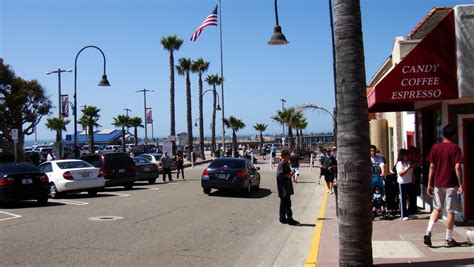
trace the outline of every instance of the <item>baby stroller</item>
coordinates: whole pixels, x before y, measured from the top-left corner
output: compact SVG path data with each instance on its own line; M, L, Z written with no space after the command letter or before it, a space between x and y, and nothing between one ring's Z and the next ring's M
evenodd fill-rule
M385 185L386 208L389 212L388 214L394 215L398 214L399 208L400 208L399 201L399 188L397 180L397 175L395 174L390 174L386 176Z
M379 186L375 186L372 190L372 205L373 221L376 217L380 217L384 219L388 219L388 213L386 207L386 198L382 190Z

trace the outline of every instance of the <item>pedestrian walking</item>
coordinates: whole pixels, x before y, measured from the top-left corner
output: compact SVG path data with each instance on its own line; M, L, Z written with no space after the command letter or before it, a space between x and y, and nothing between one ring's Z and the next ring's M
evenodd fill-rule
M271 148L270 149L271 155L272 165L274 165L275 161L277 148L276 148L275 144L272 144Z
M424 243L427 247L432 245L431 239L431 235L434 225L437 221L442 210L446 207L447 215L447 220L445 246L450 247L459 246L461 245L452 238L455 213L462 211L459 197L463 193L462 174L463 155L459 146L453 143L453 139L456 134L456 126L452 124L448 124L443 129L443 134L444 138L442 142L434 145L431 149L428 160L430 162L427 191L428 195L433 196L433 203L434 209L431 214L426 232L424 236Z
M297 183L300 174L299 170L300 162L300 158L296 150L295 150L291 153L290 162L290 166L294 174L292 175L293 182Z
M324 174L326 185L328 190L327 193L332 194L334 193L334 188L333 190L335 175L335 171L337 166L337 162L335 157L331 154L327 154L324 158L322 168L324 168Z
M171 174L171 159L169 156L167 151L165 151L163 156L161 158L162 167L163 177L163 182L167 181L166 180L166 176L168 176L169 181L173 181Z
M375 145L371 145L370 148L371 159L372 169L372 178L371 185L372 189L378 186L381 188L383 194L385 195L384 176L385 178L385 159L382 155L378 155L377 152L377 148Z
M293 219L293 213L291 207L291 197L294 193L292 182L292 177L294 173L291 169L289 164L290 156L290 152L287 150L283 150L281 154L282 159L278 166L276 175L277 183L278 195L280 199L279 217L279 221L283 224L295 225L299 225L300 223Z
M416 207L416 203L412 203L415 193L414 189L413 170L413 163L409 159L409 152L405 149L401 149L398 154L398 157L396 165L397 181L399 185L400 199L400 218L404 221L409 219L408 216L411 215L410 212L414 208L407 208L415 205Z
M182 178L183 180L185 179L184 174L184 160L183 155L182 153L178 153L176 156L177 175L177 179L179 179L180 173L182 174Z
M318 184L320 184L321 179L325 177L325 171L324 164L324 160L327 155L327 151L325 149L321 149L321 153L322 153L321 157L319 159L320 175L319 174Z

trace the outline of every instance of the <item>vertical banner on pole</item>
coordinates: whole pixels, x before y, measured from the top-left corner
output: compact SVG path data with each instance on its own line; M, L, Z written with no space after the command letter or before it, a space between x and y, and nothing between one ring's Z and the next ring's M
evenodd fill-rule
M152 108L146 108L146 122L144 123L149 124L153 123L152 112Z
M62 112L62 117L63 117L67 118L69 115L69 98L67 94L63 94L65 95L61 95L61 105L62 109L61 114Z

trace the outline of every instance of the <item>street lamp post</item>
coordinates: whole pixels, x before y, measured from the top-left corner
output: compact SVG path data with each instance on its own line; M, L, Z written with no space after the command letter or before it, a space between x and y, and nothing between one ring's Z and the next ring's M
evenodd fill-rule
M70 69L64 70L60 68L56 69L58 70L48 72L45 74L49 75L55 73L59 74L58 75L58 115L61 120L62 117L62 112L61 93L61 73L66 72L72 72L72 70ZM61 143L60 145L59 152L59 156L62 157L62 152L63 154ZM62 130L61 128L60 132L61 140L62 138ZM36 133L36 128L35 130L35 135Z
M99 50L102 55L103 59L103 74L101 79L98 84L98 86L110 86L110 84L107 78L106 71L106 58L104 53L99 47L92 45L88 45L90 46L86 46L79 50L79 51L76 55L75 59L74 80L74 103L73 107L74 111L74 149L75 153L74 158L78 158L79 154L78 156L79 149L78 151L77 128L77 62L78 58L82 51L89 48L94 48L98 50Z
M146 111L147 107L146 102L146 93L149 92L154 92L154 90L142 89L143 90L139 90L135 91L136 93L143 92L144 100L144 122L145 128L144 126L145 132L145 138L144 142L146 145L148 141L147 134L147 126Z
M128 117L129 116L129 112L133 111L132 110L128 108L125 108L122 110L126 111L126 116Z
M275 12L276 26L274 27L274 31L272 35L270 40L267 43L270 45L284 45L289 43L286 38L282 32L281 27L279 24L278 14L277 1L278 0L275 0L274 3L275 8Z

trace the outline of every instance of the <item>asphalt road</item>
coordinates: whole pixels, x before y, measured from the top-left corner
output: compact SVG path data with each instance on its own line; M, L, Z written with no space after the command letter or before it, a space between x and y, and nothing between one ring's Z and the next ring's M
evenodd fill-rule
M261 189L247 198L243 194L214 191L210 196L203 194L200 184L200 175L204 167L188 168L185 173L187 179L164 184L149 185L145 183L139 184L132 190L117 188L108 189L94 197L89 197L85 194L69 195L61 199L53 200L45 207L37 207L34 202L24 202L18 207L0 208L0 255L3 266L21 265L38 266L96 266L100 265L131 266L182 266L186 265L201 266L297 265L301 264L309 247L315 220L314 214L318 212L319 208L315 194L323 191L322 186L317 186L311 176L303 171L302 183L295 184L296 194L293 199L295 217L303 223L303 227L282 226L278 221L278 197L276 191L275 170L264 164L260 173L262 178ZM104 221L95 221L90 219L99 216L109 217ZM113 216L119 216L118 220L112 220Z

